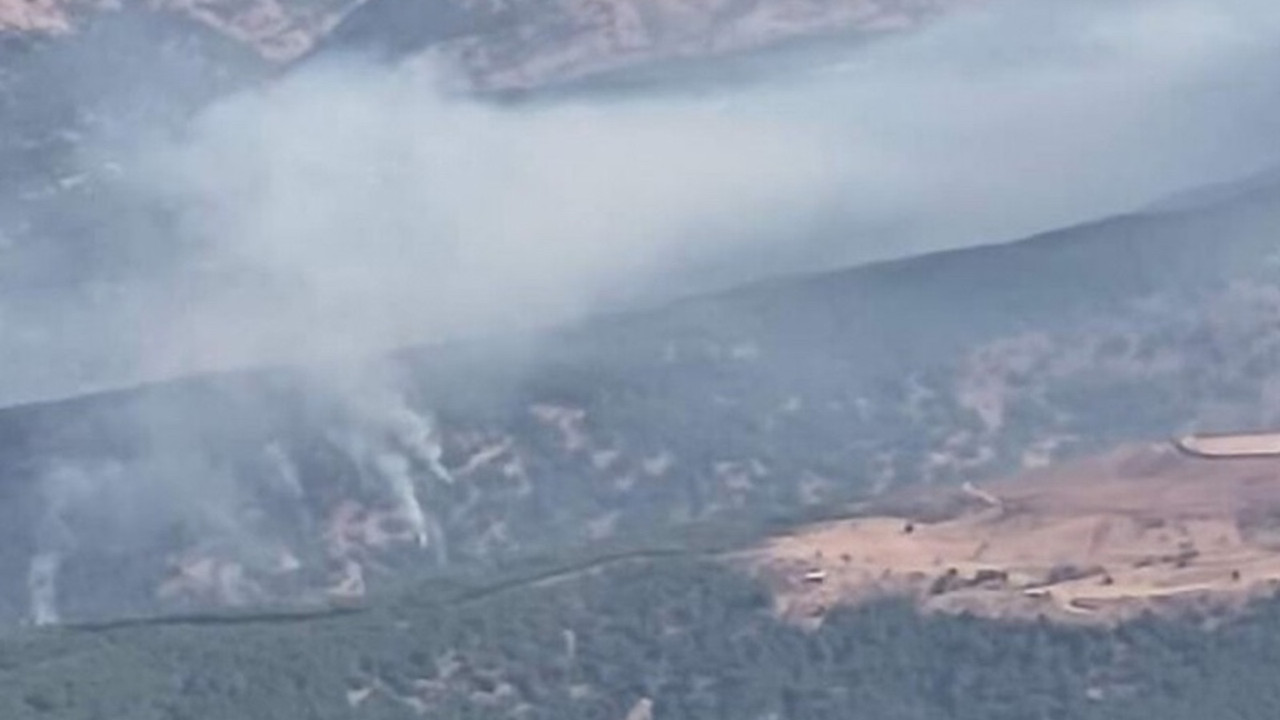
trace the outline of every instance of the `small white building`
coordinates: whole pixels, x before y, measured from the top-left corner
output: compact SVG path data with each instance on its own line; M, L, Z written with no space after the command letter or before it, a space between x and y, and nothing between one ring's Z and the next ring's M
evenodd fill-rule
M1207 458L1230 458L1273 457L1280 456L1280 432L1257 432L1251 433L1187 435L1174 440L1175 447L1187 454Z

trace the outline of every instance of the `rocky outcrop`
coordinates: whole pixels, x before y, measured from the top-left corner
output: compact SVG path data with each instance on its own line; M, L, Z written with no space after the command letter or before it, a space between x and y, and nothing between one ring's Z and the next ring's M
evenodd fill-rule
M81 32L101 15L122 12L151 14L166 22L181 19L195 21L251 48L265 58L277 62L289 61L304 53L333 28L359 0L253 0L249 2L229 2L218 0L159 0L144 2L137 0L4 0L0 2L0 33L63 37Z
M851 39L866 39L914 28L973 0L502 0L462 3L467 19L458 23L456 10L443 22L438 19L447 8L402 0L372 0L352 13L321 47L325 49L357 45L404 57L440 43L444 34L459 36L445 43L442 53L465 71L480 88L526 88L658 62L710 57L755 49L812 36L848 35ZM451 34L440 28L456 28Z
M851 32L869 36L912 28L971 0L433 0L256 0L245 2L215 0L0 0L0 33L58 37L77 34L103 14L122 12L153 14L168 23L177 18L203 25L249 48L270 62L287 63L320 49L367 49L402 57L458 38L446 52L484 85L494 87L525 87L655 60L704 56L756 48L804 36Z

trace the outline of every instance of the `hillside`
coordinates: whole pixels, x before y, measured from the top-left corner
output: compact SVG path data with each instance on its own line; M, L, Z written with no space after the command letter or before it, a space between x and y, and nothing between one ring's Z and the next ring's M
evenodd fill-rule
M10 622L37 617L91 618L177 609L360 595L413 578L461 568L493 566L593 543L653 538L680 524L714 520L757 522L805 511L826 513L899 487L977 482L1158 436L1274 424L1276 339L1269 332L1280 298L1267 228L1276 222L1275 189L1253 190L1207 208L1115 218L1019 243L781 281L542 334L444 348L409 350L367 367L284 369L209 377L0 413L0 459L6 467L0 561L0 616Z
M1270 719L1280 705L1280 459L1280 171L1187 190L1139 209L1013 242L760 282L677 300L691 277L757 277L779 259L865 246L893 250L935 211L982 216L947 243L982 242L1021 201L1074 218L1195 178L1238 172L1273 106L1271 33L1254 33L1238 7L1064 12L1047 22L1021 1L987 27L981 13L860 63L864 44L920 29L979 0L0 0L0 541L0 718L60 720L306 718L486 720L1137 720ZM1006 165L982 194L950 186L965 173L981 186L989 166ZM805 99L787 93L820 75L833 92ZM848 142L770 142L780 136L849 135ZM710 96L740 79L762 92ZM1069 197L1084 185L1113 204Z
M371 49L400 56L425 50L443 41L473 37L445 51L490 84L526 86L574 74L606 70L664 58L704 56L755 48L808 35L858 33L870 36L908 29L975 0L862 0L840 3L806 0L731 1L683 3L660 0L481 2L470 0L255 0L248 2L177 0L114 3L91 0L0 1L0 36L18 36L57 41L73 37L119 13L150 16L159 26L184 24L203 27L274 64L284 65L306 56L335 49Z
M0 35L23 35L36 38L63 39L75 36L116 13L149 15L160 25L188 23L205 27L272 61L288 61L307 51L359 3L354 0L295 0L252 2L200 2L184 0L166 0L159 2L104 2L97 0L6 0L0 3Z
M438 51L462 68L478 87L490 89L530 88L664 62L713 58L813 38L837 38L847 44L868 42L884 36L917 29L945 14L978 4L981 0L856 0L844 3L821 0L705 0L698 2L675 2L668 0L541 0L534 2L462 2L432 6L406 0L371 0L355 10L316 46L320 54L352 49L371 50L391 58L404 58L441 43ZM674 67L677 75L681 69L697 69L697 62Z

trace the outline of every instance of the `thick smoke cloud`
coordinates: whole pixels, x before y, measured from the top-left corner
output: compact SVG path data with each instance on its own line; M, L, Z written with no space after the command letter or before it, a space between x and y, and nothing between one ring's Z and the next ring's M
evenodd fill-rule
M807 68L702 92L669 92L503 106L448 92L448 70L426 58L395 70L341 59L303 69L268 87L225 99L202 113L177 138L140 132L126 153L117 145L86 154L86 162L123 167L129 194L176 217L162 268L88 304L3 303L0 348L11 385L0 379L0 403L215 368L322 358L574 318L602 305L653 300L787 270L812 269L997 241L1142 205L1170 191L1252 172L1275 161L1280 6L1260 0L1020 0L958 13L928 29L850 53L815 53ZM21 342L34 326L60 330Z
M583 105L509 109L441 96L432 73L328 66L215 108L192 129L192 139L148 157L144 180L184 211L185 230L196 240L203 260L186 313L190 321L171 345L177 356L153 358L156 372L183 372L192 362L240 363L301 352L302 357L497 330L531 321L554 320L578 313L600 290L658 276L667 262L705 249L703 238L745 236L765 219L742 209L772 206L778 231L785 227L783 215L804 204L813 188L825 185L826 162L812 136L776 121L734 117L704 103L675 107L652 103L598 107Z

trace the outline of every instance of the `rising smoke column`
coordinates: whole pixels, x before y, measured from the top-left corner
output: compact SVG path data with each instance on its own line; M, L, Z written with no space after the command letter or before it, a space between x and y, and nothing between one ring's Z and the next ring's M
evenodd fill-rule
M36 537L37 548L29 563L27 578L29 601L29 620L36 625L57 624L60 620L58 605L58 577L64 558L75 547L75 537L66 519L67 513L76 505L88 499L93 489L92 479L86 471L77 466L59 463L45 473L40 484L45 506L44 514L38 522Z
M307 492L297 465L285 444L278 439L265 445L262 452L267 471L268 487L274 498L287 506L300 527L306 531L314 530L314 519L307 503Z
M438 429L438 424L432 414L422 415L413 411L400 395L392 398L386 412L386 421L398 442L414 457L421 461L436 478L448 484L453 484L454 480L452 476L442 463L443 449Z
M402 488L408 481L408 487L402 490L411 519L419 524L415 526L420 547L431 546L434 550L437 564L441 567L448 566L448 549L443 529L438 519L431 513L423 508L418 499L417 487L421 484L429 491L431 479L451 485L455 480L442 463L443 449L437 422L432 414L419 414L409 407L403 396L394 395L389 400L382 415L389 431L405 455L419 461L427 471L427 476L419 474L417 482L406 472L402 478L389 478L395 487ZM407 471L412 466L406 461L403 468ZM400 469L397 462L392 468Z
M422 499L436 483L452 484L455 480L442 462L443 450L437 421L430 413L424 414L413 411L403 396L382 385L357 384L340 393L348 411L351 427L333 439L354 465L362 478L375 477L395 500L400 514L410 525L417 545L421 548L432 548L438 566L445 567L449 561L447 540L441 523L423 504Z
M418 546L425 548L428 543L427 520L416 493L414 481L411 475L409 462L404 456L394 452L380 452L374 458L374 466L380 475L387 483L403 514L410 523Z
M295 500L302 500L306 494L301 481L297 467L283 445L278 441L267 444L263 451L266 460L273 472L272 477L277 488L281 490Z
M35 553L30 563L27 580L30 602L30 621L37 626L57 624L60 620L57 604L57 576L62 560L62 553L53 551Z

